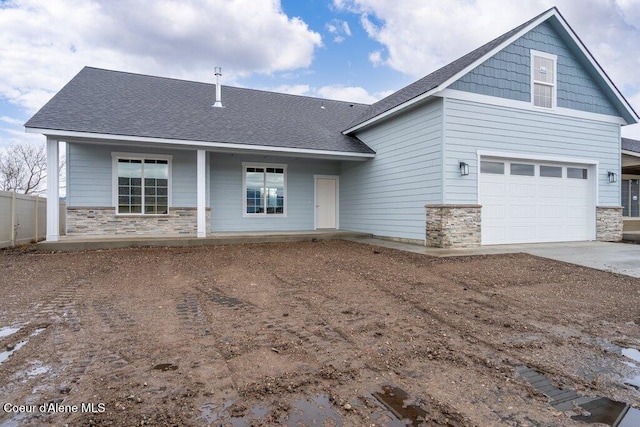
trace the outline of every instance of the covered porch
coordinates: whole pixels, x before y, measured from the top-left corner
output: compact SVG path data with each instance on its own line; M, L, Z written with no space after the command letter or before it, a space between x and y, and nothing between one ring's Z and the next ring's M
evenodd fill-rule
M67 142L67 236L59 236L59 212L53 211L54 203L47 205L47 242L61 242L56 248L71 247L81 248L100 247L155 246L219 244L230 241L266 241L284 239L326 238L339 230L339 187L340 161L364 161L372 158L371 154L246 146L241 147L217 146L211 143L147 140L143 138L65 136L51 136L47 137L48 168L52 172L47 192L47 201L59 200L60 180L57 167L60 141Z

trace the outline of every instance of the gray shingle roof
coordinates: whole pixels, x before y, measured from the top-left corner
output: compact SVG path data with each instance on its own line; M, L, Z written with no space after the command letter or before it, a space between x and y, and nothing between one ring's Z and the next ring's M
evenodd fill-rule
M467 54L409 85L373 104L350 124L343 130L346 130L363 123L414 98L415 98L439 86L466 68L530 24L549 11L550 9Z
M340 132L366 109L366 105L233 87L222 86L222 102L225 108L212 108L215 97L215 85L210 84L85 67L39 111L26 123L24 127L43 129L209 142L216 142L357 153L374 153L371 149L356 138L344 135Z
M636 140L627 138L621 138L621 146L622 150L630 151L640 153L640 140Z

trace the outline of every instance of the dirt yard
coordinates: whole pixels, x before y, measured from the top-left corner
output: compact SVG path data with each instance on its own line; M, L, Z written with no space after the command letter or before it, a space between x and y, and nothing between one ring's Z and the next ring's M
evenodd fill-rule
M635 406L640 398L633 381L640 373L631 359L640 342L640 280L519 254L494 256L434 258L340 240L296 243L185 248L135 249L70 253L0 251L0 426L53 424L58 425L256 425L397 426L409 423L448 426L512 426L585 425L570 418L581 410L563 411L549 405L550 399L518 373L526 367L545 376L556 387L589 397L606 397Z

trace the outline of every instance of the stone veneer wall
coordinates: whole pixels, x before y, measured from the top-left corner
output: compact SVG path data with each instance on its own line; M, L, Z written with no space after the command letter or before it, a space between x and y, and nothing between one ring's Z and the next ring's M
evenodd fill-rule
M428 247L447 248L461 248L476 247L481 245L481 205L426 205L426 238Z
M622 207L614 207L598 206L596 209L596 240L601 241L606 241L617 242L622 240L623 226Z
M169 208L169 215L156 216L134 215L115 215L115 208L109 207L88 208L80 207L68 207L67 212L67 236L90 235L129 235L133 236L144 235L174 235L195 236L197 232L197 213L196 208ZM206 218L206 230L210 229L211 210L207 207Z

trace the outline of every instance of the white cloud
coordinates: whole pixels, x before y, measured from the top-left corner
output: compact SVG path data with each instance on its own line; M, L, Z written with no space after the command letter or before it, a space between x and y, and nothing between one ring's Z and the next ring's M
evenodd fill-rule
M351 30L349 26L348 22L337 19L334 19L325 25L327 32L334 36L333 41L336 43L342 43L347 36L351 36Z
M1 116L0 119L0 121L10 124L15 125L22 126L24 122L23 120L18 119L10 117L5 116Z
M606 0L586 2L582 0L545 0L517 1L491 0L426 2L422 0L404 0L401 7L386 0L334 0L333 7L338 10L351 12L359 15L363 27L371 39L380 43L383 48L369 53L369 58L374 66L384 65L408 75L421 77L450 62L555 5L567 20L615 83L629 96L640 92L637 75L640 68L640 0Z
M393 92L388 91L370 94L367 90L361 87L352 86L332 85L323 86L318 88L304 84L286 85L287 84L274 87L264 88L264 90L275 92L315 97L329 99L351 102L370 104L375 102Z
M349 26L348 22L344 21L342 21L342 27L343 31L347 36L351 36L352 35L351 30Z
M308 67L312 62L315 50L322 45L321 35L311 30L300 18L290 18L283 13L278 0L196 0L184 1L162 0L137 0L134 7L130 2L94 0L10 0L0 3L0 53L3 77L0 81L0 96L33 112L41 106L85 65L204 81L212 80L214 66L223 66L226 81L253 73L271 73Z
M315 92L319 97L343 101L348 101L369 104L375 102L380 98L367 92L367 90L361 87L334 85L319 87Z
M296 95L308 95L310 90L310 86L305 84L297 84L295 85L281 85L277 87L268 89L270 91L289 94Z
M382 52L378 50L374 51L369 54L369 61L374 65L372 66L377 67L383 65L384 63L382 56Z

